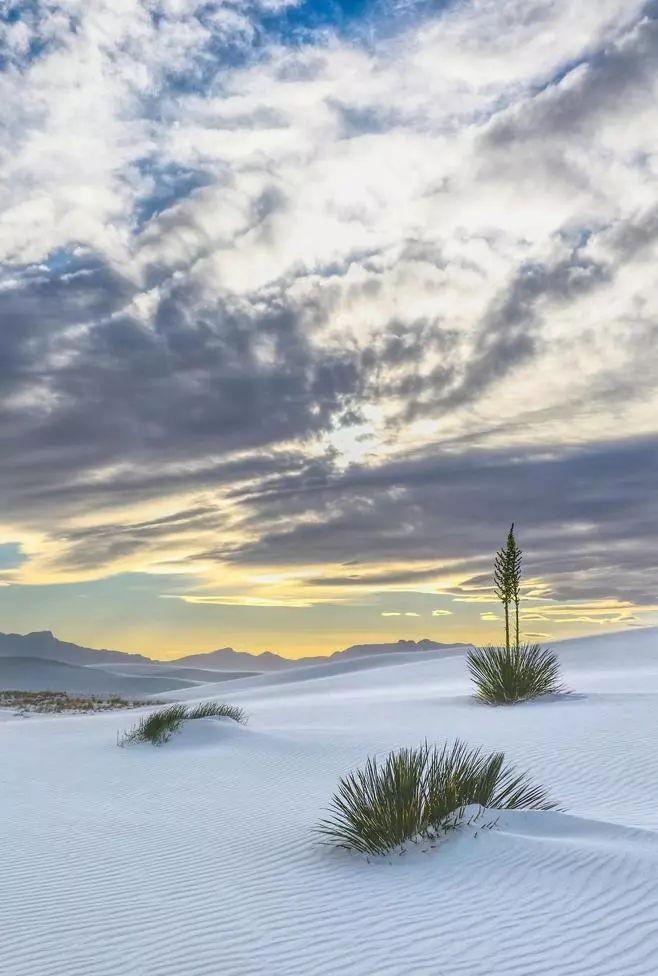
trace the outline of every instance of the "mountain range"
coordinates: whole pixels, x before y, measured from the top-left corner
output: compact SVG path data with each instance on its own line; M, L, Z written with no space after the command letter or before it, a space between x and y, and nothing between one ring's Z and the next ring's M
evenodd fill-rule
M50 631L36 631L25 635L0 633L0 657L28 657L53 660L72 665L101 665L111 663L149 663L150 659L142 655L104 649L93 649L60 640Z
M278 671L302 665L321 665L338 658L347 659L382 653L417 652L427 650L440 650L464 645L438 643L426 638L418 641L408 640L378 644L357 644L327 656L313 656L292 660L268 651L261 653L239 652L228 646L210 652L190 654L173 660L163 661L152 659L140 654L104 649L95 649L60 640L50 631L39 631L26 634L0 634L0 658L35 658L78 666L101 665L147 665L169 667L173 665L181 665L213 670L240 672L267 672Z

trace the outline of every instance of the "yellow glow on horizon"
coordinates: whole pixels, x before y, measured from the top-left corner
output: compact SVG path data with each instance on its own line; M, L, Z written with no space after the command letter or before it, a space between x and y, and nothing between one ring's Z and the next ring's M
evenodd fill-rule
M210 557L217 545L215 531L184 524L182 529L174 520L171 536L165 531L130 554L85 570L61 563L70 541L64 531L58 536L5 526L0 528L0 541L19 542L27 560L20 566L3 572L5 584L44 585L93 582L120 574L144 574L162 579L162 589L153 596L200 611L199 618L163 612L161 623L156 610L147 625L135 626L109 606L100 626L97 616L78 614L75 605L65 638L75 642L143 653L162 660L227 646L254 652L270 650L289 658L327 654L356 643L383 643L427 637L445 643L485 643L501 641L501 608L489 583L469 583L480 571L477 563L465 567L458 559L435 561L402 559L384 564L373 561L352 565L323 562L300 565L242 565ZM550 585L539 577L524 581L521 622L528 639L550 640L641 625L658 607L611 599L560 602L552 599ZM210 496L183 495L122 510L129 527L175 516L176 512L210 503ZM222 530L222 546L239 548L247 539L235 507L227 506L227 531ZM117 526L117 509L78 520L70 529ZM271 630L261 624L267 612L278 614Z
M170 632L164 635L150 628L146 631L130 628L117 630L112 641L102 640L104 645L131 652L139 652L163 661L189 654L203 653L229 646L236 650L257 653L269 651L293 660L309 656L325 656L355 644L370 644L393 643L402 638L417 640L427 637L440 643L498 644L503 640L499 621L494 625L486 622L472 623L464 621L459 627L437 633L427 617L408 618L401 614L396 618L382 620L382 625L365 628L353 628L348 631L291 631L265 637L251 633L249 627L240 627L239 632L226 628L215 628L210 632L194 629L181 634ZM551 641L603 633L620 631L620 623L608 622L592 631L592 626L555 624L551 623L551 632L523 629L523 635L528 639ZM66 639L84 643L79 634L68 635ZM99 642L91 640L88 646L100 646ZM393 622L399 625L399 629L391 629ZM621 626L622 633L631 628Z

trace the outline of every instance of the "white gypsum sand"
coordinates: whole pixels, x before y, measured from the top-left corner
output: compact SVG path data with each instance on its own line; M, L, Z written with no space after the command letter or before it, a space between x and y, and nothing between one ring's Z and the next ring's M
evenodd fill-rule
M348 660L324 673L322 665L293 679L293 672L185 689L186 701L212 697L243 706L251 718L247 727L209 720L190 722L167 745L116 748L116 735L141 713L4 720L3 724L0 973L11 976L408 976L653 976L658 953L658 633L642 631L557 645L572 697L494 708L472 701L462 651L407 655L363 668ZM441 743L457 736L474 745L505 751L507 759L548 789L566 813L505 812L451 834L437 849L413 847L403 856L369 860L324 846L313 833L342 775L372 755L425 740ZM481 825L497 818L493 830Z

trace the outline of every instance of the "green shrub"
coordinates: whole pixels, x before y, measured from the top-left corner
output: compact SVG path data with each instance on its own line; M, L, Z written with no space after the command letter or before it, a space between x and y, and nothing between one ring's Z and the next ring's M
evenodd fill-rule
M505 762L503 753L486 753L479 749L470 748L458 740L440 749L424 744L417 748L404 749L391 753L382 762L368 757L365 767L342 778L330 805L328 818L319 823L318 831L337 845L366 854L384 854L413 840L435 838L458 826L463 818L464 808L471 805L494 808L555 809L542 787L532 785L524 774L518 774Z
M496 647L491 645L469 651L467 655L467 667L476 686L476 699L491 704L506 704L528 700L565 691L560 680L559 662L556 654L535 644L525 644L518 647Z
M121 745L139 742L149 742L154 745L160 745L168 741L180 728L184 721L215 717L227 717L241 724L246 724L247 718L243 710L237 706L217 703L210 701L191 706L175 704L153 712L141 719L133 728L126 732L120 740Z

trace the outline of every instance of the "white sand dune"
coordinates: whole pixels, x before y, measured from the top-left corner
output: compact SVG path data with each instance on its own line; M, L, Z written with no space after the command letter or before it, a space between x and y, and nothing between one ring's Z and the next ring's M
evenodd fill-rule
M143 676L158 679L172 679L172 684L176 685L176 681L197 684L206 684L212 682L221 682L229 680L242 679L248 676L258 674L258 671L234 671L215 668L201 668L172 665L162 662L153 662L146 664L108 664L100 666L103 671L127 677Z
M330 660L325 664L301 665L285 671L272 672L247 676L238 680L233 686L233 691L258 688L262 690L276 688L280 685L284 685L309 681L313 683L322 682L321 687L330 689L334 686L328 679L344 676L357 672L396 666L404 666L414 662L421 664L452 656L459 656L462 662L465 652L464 647L460 646L440 651L430 651L387 653L361 657L349 657ZM177 700L196 700L201 696L212 697L218 694L223 694L223 689L214 686L219 683L215 680L184 690L175 690L161 697Z
M27 691L62 691L74 694L87 694L104 696L113 695L147 698L192 683L181 677L169 675L165 672L146 675L139 672L126 675L109 668L72 665L57 661L24 656L16 657L0 656L0 689Z
M135 715L36 717L3 722L4 757L2 765L3 829L0 833L2 923L0 973L11 976L417 976L655 976L658 964L658 634L647 631L561 645L560 651L572 697L504 708L483 707L471 701L462 654L441 654L284 682L275 674L222 685L220 698L243 705L252 717L246 729L227 722L197 721L164 747L115 748L115 736ZM371 755L425 739L440 742L457 736L489 748L504 749L509 759L549 789L565 813L490 812L434 849L414 848L404 856L372 861L321 845L313 833L341 774Z
M211 681L215 694L224 682L244 678L246 672L225 672L204 670L195 668L181 668L155 664L134 664L72 665L57 661L24 656L16 657L0 656L0 689L27 691L61 691L73 694L87 694L103 696L118 695L128 698L148 699L153 697L160 700L167 691L175 701L182 697L186 688L190 690L190 698L199 697L198 687Z

